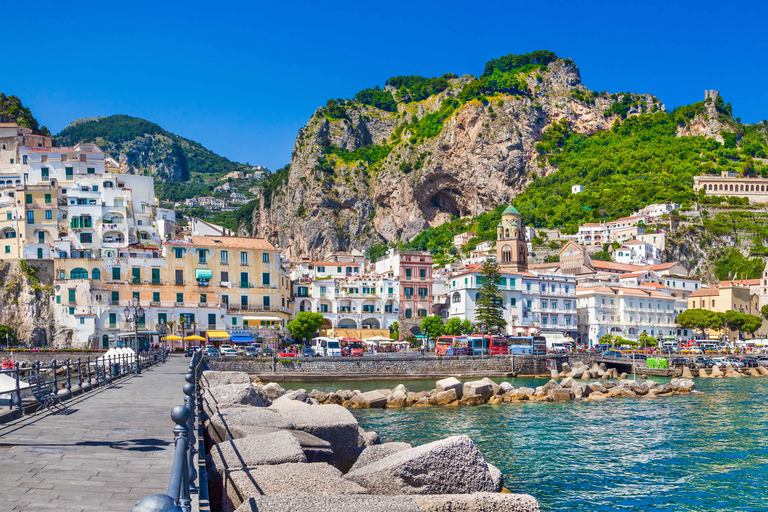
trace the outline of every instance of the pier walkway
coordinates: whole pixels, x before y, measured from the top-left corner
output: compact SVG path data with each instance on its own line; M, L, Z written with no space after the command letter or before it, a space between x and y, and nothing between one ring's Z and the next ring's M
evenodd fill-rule
M114 387L102 387L64 402L70 410L66 413L56 415L43 411L0 425L0 500L2 510L30 511L56 509L61 512L78 511L129 511L138 500L147 495L167 492L173 456L173 423L170 418L171 407L184 403L182 388L190 359L174 354L165 363L148 368L139 375L132 375L118 381Z

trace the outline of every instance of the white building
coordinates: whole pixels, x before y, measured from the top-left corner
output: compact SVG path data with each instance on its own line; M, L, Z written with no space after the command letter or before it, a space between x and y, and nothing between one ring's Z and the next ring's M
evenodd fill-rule
M460 248L465 245L471 238L475 237L475 233L471 232L465 232L454 236L453 242L453 246Z
M610 242L609 232L603 223L586 223L579 227L578 234L578 244L586 246L598 246L602 247L606 243Z
M609 334L620 336L626 339L635 340L644 332L651 336L661 339L678 336L676 320L677 314L686 308L685 300L676 298L665 290L612 286L601 286L585 287L579 286L576 290L578 313L579 339L584 343L597 344L602 336Z
M645 215L649 217L654 218L664 215L668 214L680 208L680 205L672 202L665 202L667 203L651 204L646 206L638 211L638 214Z
M315 268L314 275L303 276L293 281L295 315L304 310L323 314L326 327L356 329L389 329L399 316L399 280L390 273L385 275L373 274L362 275L355 273L348 276L326 271L319 275ZM337 267L323 266L332 271Z
M577 194L582 192L585 188L584 186L580 185L573 185L571 189L571 191L573 194Z
M504 318L507 322L507 334L516 335L528 335L548 331L556 331L575 334L577 330L577 322L575 298L576 283L574 277L552 274L539 274L528 272L514 272L501 268L500 272L502 276L499 285L499 290L504 296ZM446 278L446 293L449 299L449 307L448 318L468 319L476 324L477 297L481 290L477 280L481 279L480 266L473 266Z
M615 250L613 254L616 262L625 264L642 265L652 265L661 263L661 258L660 251L655 247L650 244L637 240L630 240L625 242L622 246Z

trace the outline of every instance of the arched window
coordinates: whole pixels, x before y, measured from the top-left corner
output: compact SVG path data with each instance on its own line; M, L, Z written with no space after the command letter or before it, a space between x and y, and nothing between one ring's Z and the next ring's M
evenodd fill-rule
M74 268L70 273L70 278L73 279L87 279L88 277L88 271L82 268Z
M98 268L94 268L92 271L92 279L97 280L101 279L100 278L100 271Z
M461 296L459 292L455 292L452 296L452 302L455 303L460 303L461 301Z
M511 253L511 249L509 245L505 245L502 250L502 262L511 262L512 260Z
M506 229L505 232L505 239L509 239L510 237L510 233L509 229Z

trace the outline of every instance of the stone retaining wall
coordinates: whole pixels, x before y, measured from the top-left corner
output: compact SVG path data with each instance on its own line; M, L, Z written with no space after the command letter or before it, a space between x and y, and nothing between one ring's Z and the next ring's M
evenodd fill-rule
M354 377L359 376L389 376L393 377L414 376L448 376L484 373L491 375L512 374L527 375L550 374L546 368L546 356L508 356L392 357L375 357L357 358L300 358L298 362L282 363L278 360L275 370L272 359L253 359L241 357L207 361L211 369L219 371L239 371L262 375L271 373L305 375L317 374Z

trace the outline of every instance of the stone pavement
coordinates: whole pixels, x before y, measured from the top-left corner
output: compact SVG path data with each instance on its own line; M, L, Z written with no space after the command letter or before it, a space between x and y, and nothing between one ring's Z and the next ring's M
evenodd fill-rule
M118 381L114 388L104 387L63 402L71 409L69 413L54 415L43 411L0 425L0 510L19 510L28 511L56 509L62 512L77 511L129 511L136 501L149 494L166 493L173 459L173 423L170 418L171 407L184 404L182 388L190 359L175 354L165 363L144 370L141 375L133 375Z

